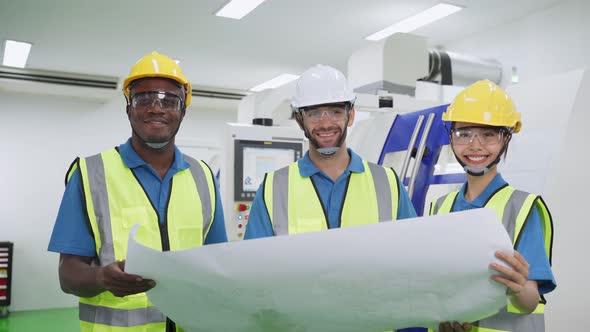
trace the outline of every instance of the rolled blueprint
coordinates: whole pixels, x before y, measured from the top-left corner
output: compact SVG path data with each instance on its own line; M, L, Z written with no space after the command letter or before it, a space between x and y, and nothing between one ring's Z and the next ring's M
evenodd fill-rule
M127 272L154 279L158 285L147 293L150 301L186 331L381 331L417 326L437 328L439 322L449 321L472 322L494 314L507 303L506 288L490 279L493 271L488 268L491 262L501 262L493 256L497 250L513 253L511 241L494 211L490 209L478 209L468 211L303 234L210 245L182 251L161 252L145 247L130 239L126 267Z

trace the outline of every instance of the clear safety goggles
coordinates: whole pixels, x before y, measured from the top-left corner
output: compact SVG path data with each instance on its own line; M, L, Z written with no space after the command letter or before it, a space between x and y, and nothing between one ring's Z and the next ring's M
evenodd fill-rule
M456 145L466 145L471 144L474 138L476 137L481 145L490 145L497 144L501 143L506 133L508 133L505 128L491 127L477 127L473 126L469 127L455 128L451 130L451 136L452 142Z
M347 114L351 107L348 103L346 104L323 105L316 108L308 108L303 110L303 116L308 119L312 122L319 122L325 114L329 120L333 122L338 122L344 120Z
M131 106L136 109L140 109L142 110L151 108L157 106L158 104L159 108L165 111L180 111L183 106L183 100L177 95L171 93L159 91L148 91L146 92L141 92L136 94L131 97Z

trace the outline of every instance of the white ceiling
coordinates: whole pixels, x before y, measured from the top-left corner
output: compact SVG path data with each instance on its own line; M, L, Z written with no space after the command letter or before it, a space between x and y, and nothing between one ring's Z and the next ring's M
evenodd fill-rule
M140 1L116 0L0 0L0 40L13 39L34 43L27 67L31 68L124 77L134 62L142 56L156 50L179 60L185 73L193 83L198 85L245 90L282 73L299 74L308 67L318 63L333 65L345 71L347 59L352 52L370 43L364 37L404 18L411 16L440 2L435 0L268 0L240 21L217 17L213 13L224 5L227 0L144 0ZM431 46L439 46L518 19L558 2L558 0L451 0L445 2L466 6L465 10L414 32L428 37Z

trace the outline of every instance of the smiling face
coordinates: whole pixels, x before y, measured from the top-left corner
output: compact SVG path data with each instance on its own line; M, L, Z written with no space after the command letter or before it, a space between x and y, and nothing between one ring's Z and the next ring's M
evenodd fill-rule
M502 152L504 144L506 144L506 139L499 127L489 126L479 124L462 122L455 122L451 135L452 148L456 156L461 162L470 167L477 169L486 167L494 162Z
M302 122L304 129L309 135L311 146L313 149L336 147L341 144L344 145L342 138L345 132L346 127L352 125L354 120L354 108L350 109L344 103L340 104L336 104L322 105L305 110L302 115Z
M157 144L169 142L173 142L176 134L179 128L185 113L184 106L184 102L180 101L180 107L172 107L172 105L178 105L178 101L184 94L182 88L175 82L171 80L162 78L145 78L132 85L130 92L130 104L127 108L128 117L132 128L132 141L137 144L144 146L148 143Z

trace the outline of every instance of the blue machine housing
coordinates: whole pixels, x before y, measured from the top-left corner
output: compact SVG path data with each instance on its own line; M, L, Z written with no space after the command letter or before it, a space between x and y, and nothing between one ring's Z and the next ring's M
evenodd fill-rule
M442 119L442 114L447 108L448 104L415 112L397 115L391 127L377 163L382 165L385 155L392 152L397 152L409 150L410 140L419 118L422 114L426 118L433 113L435 114L433 123L427 135L424 154L415 180L414 191L411 197L412 202L419 216L424 215L424 208L426 195L431 184L448 184L463 183L467 180L465 173L438 175L434 175L434 168L439 158L442 147L450 144L448 129ZM409 152L415 159L418 145L424 134L424 130L426 126L422 125L414 145ZM410 179L408 176L403 179L404 185L408 186Z

